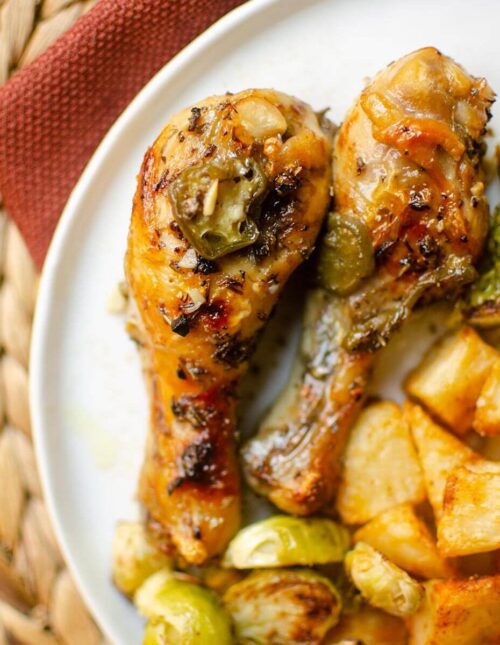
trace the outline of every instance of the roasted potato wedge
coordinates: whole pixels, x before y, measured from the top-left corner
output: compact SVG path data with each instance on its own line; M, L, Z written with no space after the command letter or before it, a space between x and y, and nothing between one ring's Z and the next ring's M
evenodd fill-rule
M421 407L410 402L405 402L404 407L405 416L408 420L423 472L423 476L428 497L433 509L436 520L440 518L442 513L443 499L447 476L455 466L481 459L479 455L451 434L434 422L431 418Z
M354 536L354 542L362 541L372 546L398 566L412 574L425 579L451 577L455 572L455 566L439 554L434 538L425 523L417 516L413 507L409 504L402 504L385 511L356 532Z
M500 436L500 359L497 359L494 364L484 384L476 404L476 408L473 423L473 427L475 431L482 435L493 435Z
M354 645L360 642L366 645L407 645L407 633L404 621L367 605L363 605L358 612L343 615L340 622L327 636L325 640L325 645L337 645L343 642L350 642Z
M498 645L500 641L500 575L490 577L472 578L460 580L430 581L425 584L425 599L418 612L407 619L407 624L410 634L410 645Z
M472 426L476 404L486 380L498 356L498 351L483 341L476 331L469 327L463 327L459 331L445 337L429 350L421 363L406 380L406 392L423 404L436 417L454 432L460 435L465 434Z
M491 551L500 548L500 464L484 460L470 466L460 466L453 470L447 480L444 497L443 513L438 523L438 547L441 553L448 556L458 556Z
M486 459L494 461L500 461L500 436L487 436L484 441L484 445L482 446L481 453Z
M360 415L352 430L345 453L344 468L337 501L337 507L343 521L348 524L362 524L372 519L382 512L400 503L418 503L426 499L422 475L407 423L399 407L394 403L386 401L369 405Z

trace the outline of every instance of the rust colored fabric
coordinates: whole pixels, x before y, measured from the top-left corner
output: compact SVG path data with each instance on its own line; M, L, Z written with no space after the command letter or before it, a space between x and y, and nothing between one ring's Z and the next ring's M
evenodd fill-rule
M37 265L41 266L57 221L70 192L95 148L114 121L140 89L168 60L212 23L244 0L100 0L92 10L78 20L76 24L33 63L13 76L0 90L0 189L6 208L19 227Z

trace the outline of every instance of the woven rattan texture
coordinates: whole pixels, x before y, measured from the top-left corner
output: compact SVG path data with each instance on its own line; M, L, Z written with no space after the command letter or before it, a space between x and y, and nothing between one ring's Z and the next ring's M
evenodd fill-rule
M32 645L54 645L59 642L74 645L94 645L102 642L102 638L81 600L62 559L50 525L40 488L31 440L28 401L28 357L33 310L36 296L37 275L23 240L0 206L0 348L0 413L2 420L0 435L0 645L8 643L24 643ZM33 60L93 4L92 0L78 2L69 0L0 0L0 82L5 82L12 73Z
M26 70L22 70L0 89L0 189L12 218L17 222L36 264L41 265L58 218L70 192L95 148L116 118L148 80L174 55L213 22L239 4L243 0L101 0L90 13L84 16ZM21 52L21 43L26 34L25 25L8 26L11 52L4 54L4 68L13 60L25 61L33 58L51 37L47 29L37 28L41 45L30 41L25 51ZM48 19L62 27L56 19L65 11L68 21L79 5L70 5ZM27 4L26 13L33 8L33 0L18 0L14 4L20 8ZM36 16L43 15L44 9L38 8Z

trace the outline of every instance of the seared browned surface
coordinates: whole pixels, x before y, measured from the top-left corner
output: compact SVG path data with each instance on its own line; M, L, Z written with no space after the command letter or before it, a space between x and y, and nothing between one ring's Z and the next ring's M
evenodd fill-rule
M185 560L198 563L221 551L240 524L239 479L234 440L236 387L255 345L256 335L268 318L289 275L310 254L329 200L329 144L310 108L297 100L270 90L250 90L235 95L210 98L174 117L147 153L139 177L132 217L126 261L126 274L139 316L135 335L144 348L145 367L151 394L151 427L140 484L140 497L156 529L169 536ZM207 260L198 255L190 262L194 253L175 220L168 191L172 181L188 166L208 164L213 159L227 160L236 156L240 159L260 158L270 187L256 221L261 235L253 245L215 260ZM238 103L249 98L267 101L278 108L287 121L287 133L259 141L240 126Z
M481 251L488 225L488 205L485 199L481 163L484 133L494 95L484 79L473 78L452 60L431 47L407 55L378 74L354 104L338 132L334 146L334 181L335 209L341 216L360 219L370 231L376 270L350 295L341 298L322 291L312 296L312 314L307 320L296 377L254 438L244 448L245 468L251 485L285 511L306 515L317 511L332 499L336 489L344 440L361 401L375 352L386 344L393 330L401 324L418 302L451 295L475 277L474 262Z

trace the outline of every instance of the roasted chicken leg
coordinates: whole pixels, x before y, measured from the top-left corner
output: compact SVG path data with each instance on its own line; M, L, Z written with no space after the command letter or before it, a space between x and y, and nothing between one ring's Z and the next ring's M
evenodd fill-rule
M268 496L280 508L296 514L310 514L325 506L334 497L340 468L340 457L346 435L361 402L375 352L387 343L392 331L405 320L416 304L455 293L463 285L475 279L474 263L482 249L488 226L488 206L485 198L481 162L485 129L494 95L485 80L471 77L459 65L433 48L423 48L397 61L377 75L354 104L338 132L334 145L334 179L335 213L330 215L320 257L320 273L324 287L310 297L299 361L292 380L254 438L242 450L248 480L257 491Z
M144 157L135 196L126 257L126 273L135 312L129 327L141 348L151 401L151 426L138 493L147 513L149 527L172 542L184 560L197 564L222 551L240 522L239 476L235 448L235 412L237 383L246 369L258 333L269 316L289 275L311 252L329 202L330 166L330 140L310 108L299 100L271 90L249 90L233 95L211 97L174 117Z

